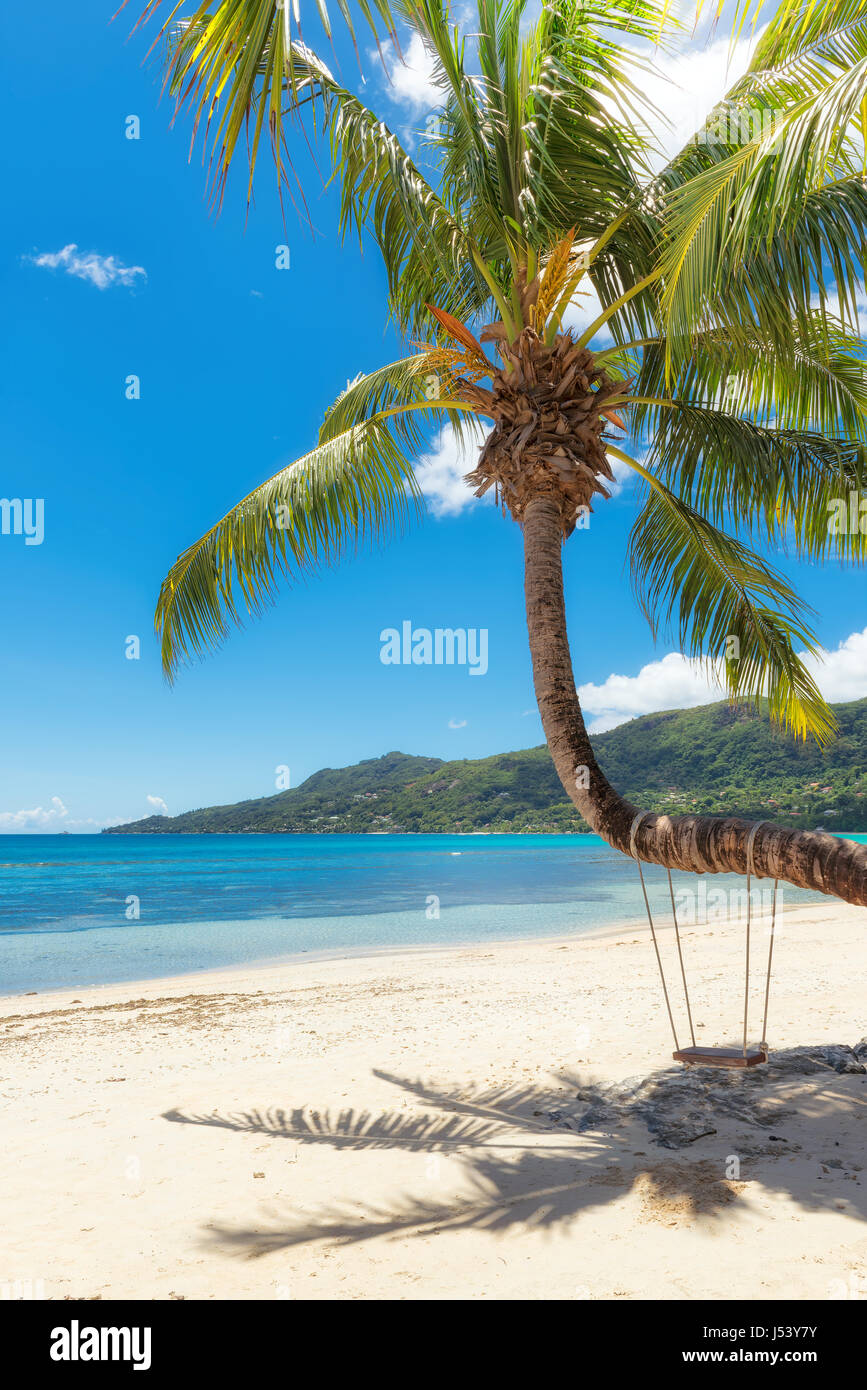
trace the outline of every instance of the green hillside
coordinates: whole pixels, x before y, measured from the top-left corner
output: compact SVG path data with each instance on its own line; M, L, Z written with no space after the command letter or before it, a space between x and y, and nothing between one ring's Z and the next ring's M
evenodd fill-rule
M766 716L722 703L640 717L592 740L602 767L616 788L645 808L673 813L688 811L770 818L796 826L867 830L867 703L867 699L834 707L840 728L839 738L824 752L812 743L800 744L770 727ZM545 746L476 760L445 761L395 752L342 769L322 769L299 787L263 798L166 817L154 816L103 833L301 832L318 833L499 831L531 833L588 829L563 792Z

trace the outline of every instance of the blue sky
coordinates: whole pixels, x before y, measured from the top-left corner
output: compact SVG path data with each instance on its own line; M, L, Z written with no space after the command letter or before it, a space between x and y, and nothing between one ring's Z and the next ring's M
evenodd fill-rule
M24 9L6 29L2 55L6 208L0 255L7 326L0 379L3 449L0 496L45 499L43 544L26 547L23 536L0 535L3 665L0 830L93 829L103 824L273 792L277 766L290 766L293 786L320 766L337 766L393 750L469 758L541 742L524 631L520 532L487 504L466 505L454 482L461 469L448 438L433 437L422 471L434 514L404 537L285 592L274 609L168 688L162 677L151 622L160 581L176 555L249 489L312 445L322 412L350 377L400 353L385 324L384 278L375 250L337 243L334 202L308 158L299 159L317 235L288 213L285 233L268 168L246 227L241 180L230 184L221 218L209 214L201 164L188 162L189 124L171 130L169 102L159 103L159 68L141 66L148 40L128 37L135 6L110 25L111 4L85 0L74 8ZM566 548L567 594L576 677L599 727L648 709L700 702L707 692L670 642L655 646L633 600L624 568L625 543L635 504L626 486ZM818 612L817 632L833 654L821 680L834 700L867 694L866 586L855 572L780 562ZM466 667L382 665L379 633L408 619L417 627L487 628L490 666L484 678L470 678ZM431 99L418 53L389 90L376 63L365 60L365 96L400 131L422 124ZM705 93L725 75L719 45L695 48L671 72ZM665 98L677 120L688 120L696 99L682 92ZM352 57L338 41L345 81L357 82ZM291 269L275 268L275 248L289 241ZM141 399L124 398L128 375L141 378ZM124 138L129 115L140 117L141 139ZM129 635L141 637L140 660L124 656Z

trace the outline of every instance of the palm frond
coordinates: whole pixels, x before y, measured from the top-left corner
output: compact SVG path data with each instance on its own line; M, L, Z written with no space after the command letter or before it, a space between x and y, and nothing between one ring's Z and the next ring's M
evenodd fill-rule
M177 559L162 584L154 624L160 637L163 669L171 679L182 662L223 641L232 625L242 625L247 616L260 614L274 599L282 580L333 562L364 539L379 539L421 510L421 498L412 467L390 433L386 419L378 415L333 436L256 488Z
M864 92L867 85L867 6L851 23L827 32L773 68L755 66L728 94L726 118L730 126L721 139L697 153L685 152L661 177L668 189L666 227L668 242L662 260L665 277L664 311L672 345L707 327L721 300L720 289L763 244L768 246L778 233L789 245L803 223L810 195L863 179ZM864 230L849 239L845 220L837 226L827 249L837 297L854 305L857 284L851 271L858 260L863 270ZM816 288L823 305L828 296L827 276L819 262ZM778 303L786 283L771 292L771 302ZM764 60L778 52L772 45L764 50ZM743 118L753 122L744 139Z
M867 10L864 0L794 0L783 0L768 18L768 22L756 48L750 68L750 72L757 72L783 65L844 35L863 24Z
M190 14L182 15L183 0L171 4L159 35L167 39L165 84L180 108L187 107L192 115L193 140L200 131L206 139L215 121L211 158L214 195L220 199L239 141L244 134L250 171L249 198L261 137L267 127L279 174L286 173L280 144L284 94L288 88L293 106L310 99L301 26L302 0L202 0ZM399 52L394 15L387 0L356 0L358 11L378 46L385 35ZM348 0L336 0L340 16L357 49L355 29ZM316 13L327 37L331 38L332 26L327 0L316 0ZM161 9L161 0L149 0L136 28ZM304 8L311 10L310 0L304 0Z
M450 424L459 442L469 444L475 437L473 426L467 429L468 413L473 407L459 399L456 389L456 378L465 375L466 359L459 353L450 353L433 346L351 380L327 411L319 433L319 443L323 444L378 415L388 419L389 428L406 453L421 447L431 425Z
M716 328L695 336L689 356L676 362L673 376L668 373L663 340L645 344L634 388L636 397L671 396L687 403L724 405L730 413L784 429L807 430L863 441L867 430L867 360L862 339L831 318L815 311L805 322L792 324L791 344L783 351L773 337L756 329L733 340L726 328ZM653 407L636 410L636 426L652 429L656 419L664 420Z
M853 491L860 497L867 484L867 447L860 441L844 438L827 438L822 434L762 426L722 409L673 399L653 408L657 417L647 464L705 516L720 524L733 521L739 528L785 546L791 543L798 554L820 560L831 555L843 560L863 562L867 557L867 538L860 530L835 526L841 500L847 504Z
M648 485L649 494L630 535L629 560L637 597L654 633L661 627L673 629L683 649L721 674L731 698L768 702L771 718L801 738L811 735L825 743L835 731L834 717L796 650L797 644L815 653L819 644L804 619L804 607L787 581L745 545L713 525L667 487L645 467L618 451L610 450L628 462Z

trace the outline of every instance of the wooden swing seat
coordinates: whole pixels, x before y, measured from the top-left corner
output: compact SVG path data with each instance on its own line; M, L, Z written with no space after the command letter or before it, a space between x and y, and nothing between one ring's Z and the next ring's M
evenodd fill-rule
M683 1064L742 1069L766 1063L768 1059L768 1053L761 1049L747 1052L745 1056L742 1048L726 1047L711 1047L693 1046L673 1052L673 1059Z

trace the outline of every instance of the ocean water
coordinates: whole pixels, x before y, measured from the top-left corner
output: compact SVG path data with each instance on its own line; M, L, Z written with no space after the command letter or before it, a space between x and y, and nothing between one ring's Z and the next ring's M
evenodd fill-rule
M646 922L636 866L595 836L205 835L55 836L0 836L0 995L136 980L297 955L348 954L392 948L484 942L577 933L623 922ZM744 884L737 877L674 875L675 890L696 893L695 920L703 920L704 893ZM669 903L664 870L645 868L653 906L664 914ZM785 886L786 906L821 897Z

